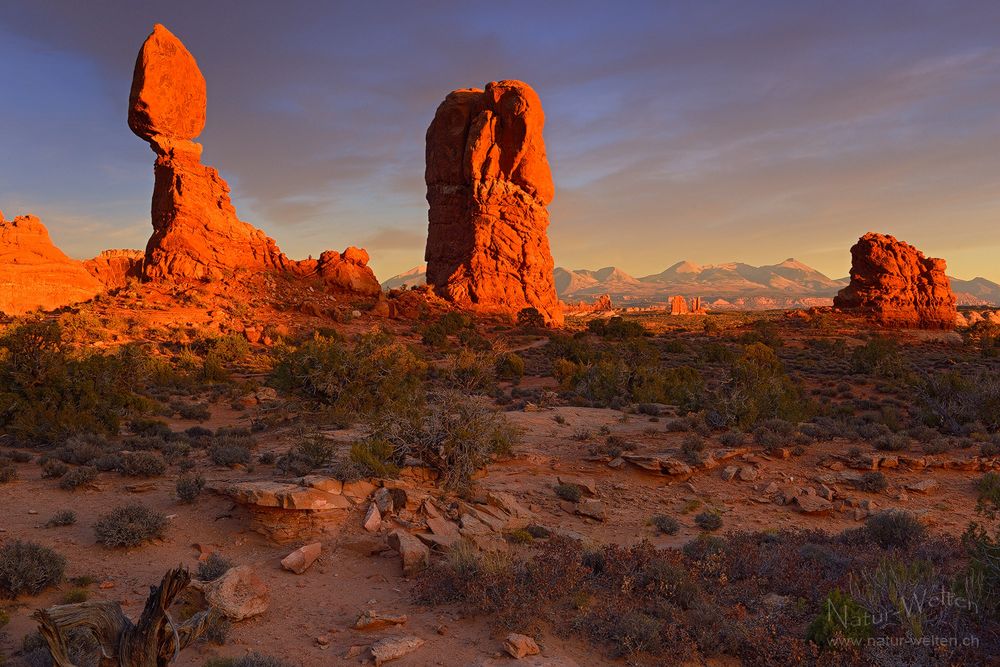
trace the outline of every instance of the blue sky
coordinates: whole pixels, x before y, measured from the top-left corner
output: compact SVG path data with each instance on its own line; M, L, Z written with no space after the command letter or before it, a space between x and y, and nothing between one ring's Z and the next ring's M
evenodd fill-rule
M848 274L850 245L865 231L889 232L948 262L952 276L1000 278L1000 4L992 2L507 2L137 2L10 0L0 4L0 208L8 218L28 212L41 216L56 242L72 256L87 257L106 247L143 247L148 236L153 154L126 126L127 97L136 52L156 21L184 40L207 78L209 99L203 158L229 181L239 216L265 230L293 258L358 244L367 247L381 279L421 263L426 230L423 167L424 134L438 103L451 90L505 78L523 79L538 90L547 113L546 141L557 190L551 210L550 239L557 265L593 268L614 264L637 276L657 272L677 261L774 263L793 256L836 278Z

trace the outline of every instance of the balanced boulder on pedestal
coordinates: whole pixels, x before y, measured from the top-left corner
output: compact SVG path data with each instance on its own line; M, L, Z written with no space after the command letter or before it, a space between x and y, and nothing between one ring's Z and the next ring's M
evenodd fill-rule
M280 250L274 240L258 229L238 219L229 196L229 187L214 168L200 164L202 146L192 141L204 129L207 103L206 84L194 58L177 37L158 23L142 46L136 62L129 103L128 124L134 133L149 143L156 156L154 190L151 209L153 233L146 247L143 274L147 279L160 280L219 278L237 270L286 272L297 277L317 276L332 287L372 294L380 292L378 281L364 262L344 260L339 253L325 254L327 262L289 260Z

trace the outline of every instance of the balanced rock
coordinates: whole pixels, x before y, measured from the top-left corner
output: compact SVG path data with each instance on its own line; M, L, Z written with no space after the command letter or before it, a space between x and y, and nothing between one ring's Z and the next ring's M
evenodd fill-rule
M158 23L142 46L136 61L129 104L129 126L137 136L148 142L156 156L154 168L155 180L151 209L153 233L146 247L143 276L154 280L203 279L220 278L236 270L286 272L297 277L319 276L327 286L375 294L381 290L375 277L367 265L367 253L351 248L343 253L325 252L318 260L292 261L281 252L275 241L260 230L239 219L229 196L229 187L214 168L201 164L202 145L192 141L204 129L207 100L205 81L193 56L171 32Z
M549 324L561 324L563 317L553 278L554 265L546 233L549 222L547 207L555 194L543 138L544 114L539 98L531 87L519 81L500 81L487 84L485 90L467 89L452 91L439 106L426 135L426 180L429 209L429 229L425 254L427 283L442 297L464 307L485 312L515 314L524 308L535 307Z
M145 255L143 251L127 249L110 249L103 251L95 257L83 262L84 267L93 276L108 290L118 289L124 287L130 279L139 279L142 274L142 265Z
M52 243L47 230L37 217L26 215L7 222L0 213L0 312L10 315L20 315L35 309L48 310L89 300L104 290L101 283L85 269L83 263L69 258Z
M954 327L956 318L956 300L947 277L945 260L927 257L914 247L889 235L867 233L851 249L852 263L850 284L839 292L834 301L834 307L859 313L886 327L906 328L949 329Z

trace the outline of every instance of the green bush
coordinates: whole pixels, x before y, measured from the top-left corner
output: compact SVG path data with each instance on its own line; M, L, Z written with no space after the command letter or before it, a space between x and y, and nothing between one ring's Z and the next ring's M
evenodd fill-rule
M840 636L852 641L864 641L872 635L872 619L869 613L848 594L834 588L824 601L821 611L809 626L806 632L806 639L822 647L827 647L835 637Z
M669 516L660 514L661 515L654 515L651 520L652 524L662 533L668 535L674 535L679 531L680 525L678 521L674 518Z
M395 448L390 442L376 438L370 438L359 442L353 443L350 450L349 459L354 468L353 474L348 476L359 478L365 477L372 478L392 478L398 476L399 468L393 461L395 454Z
M275 384L286 390L325 404L338 407L343 413L362 416L390 408L393 404L411 402L421 389L426 366L409 348L381 332L373 332L359 336L352 347L340 336L324 337L318 335L295 348L279 349L272 379Z
M252 460L252 450L254 443L251 439L241 436L222 435L216 437L208 452L209 458L217 465L228 467L236 465L248 465Z
M48 548L29 541L17 540L0 545L0 597L13 598L21 594L36 595L51 586L57 585L63 578L66 563L65 558Z
M0 484L8 483L18 479L18 472L14 463L3 459L0 463Z
M64 341L61 326L50 319L24 323L8 330L0 338L0 427L21 441L34 444L52 444L64 441L71 436L86 433L114 435L119 432L122 416L149 410L150 402L135 394L135 388L144 376L143 356L135 347L127 346L112 354L74 350Z
M520 310L517 314L516 320L518 327L526 329L541 329L545 327L545 322L544 317L535 307L528 307Z
M800 387L788 377L781 362L771 348L761 343L754 343L746 348L743 355L731 366L728 381L724 384L719 396L719 412L731 423L743 430L749 430L760 421L777 418L792 422L806 421L812 414L814 407L805 396Z
M1000 474L993 472L987 472L977 483L977 500L979 505L988 511L993 511L1000 510Z
M525 370L525 363L522 357L512 352L501 354L496 365L496 374L498 378L519 383L524 374Z
M163 537L167 519L164 515L138 503L134 503L117 507L99 518L94 527L97 542L111 548L130 548L138 546L149 540Z
M851 361L854 372L873 375L878 377L893 378L902 377L906 372L906 366L896 341L888 337L876 336L871 338L863 345L854 348L851 355Z
M582 496L582 491L577 485L569 484L557 484L554 488L557 496L564 500L572 502L578 502Z
M1000 431L1000 380L994 371L946 371L928 375L913 387L920 408L923 422L946 433L960 435L970 430L971 425L982 424L991 432Z
M883 548L904 548L911 544L919 543L926 534L926 529L914 515L902 510L883 510L868 517L865 522L864 531L867 537Z

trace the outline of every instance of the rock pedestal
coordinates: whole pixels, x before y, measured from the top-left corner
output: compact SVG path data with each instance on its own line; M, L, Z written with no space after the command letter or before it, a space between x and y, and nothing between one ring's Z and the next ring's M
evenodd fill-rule
M849 285L838 293L834 300L834 307L860 314L883 326L897 328L951 329L956 325L956 300L947 277L945 260L927 257L913 246L887 235L867 233L851 249L852 258L851 280Z
M561 324L563 317L553 278L553 263L546 232L549 222L547 207L555 193L543 138L544 114L539 98L532 88L521 81L500 81L487 84L484 90L468 89L452 91L439 106L426 135L426 180L429 209L429 227L425 258L427 262L427 282L442 297L464 307L484 312L514 314L525 308L535 307L549 324Z

